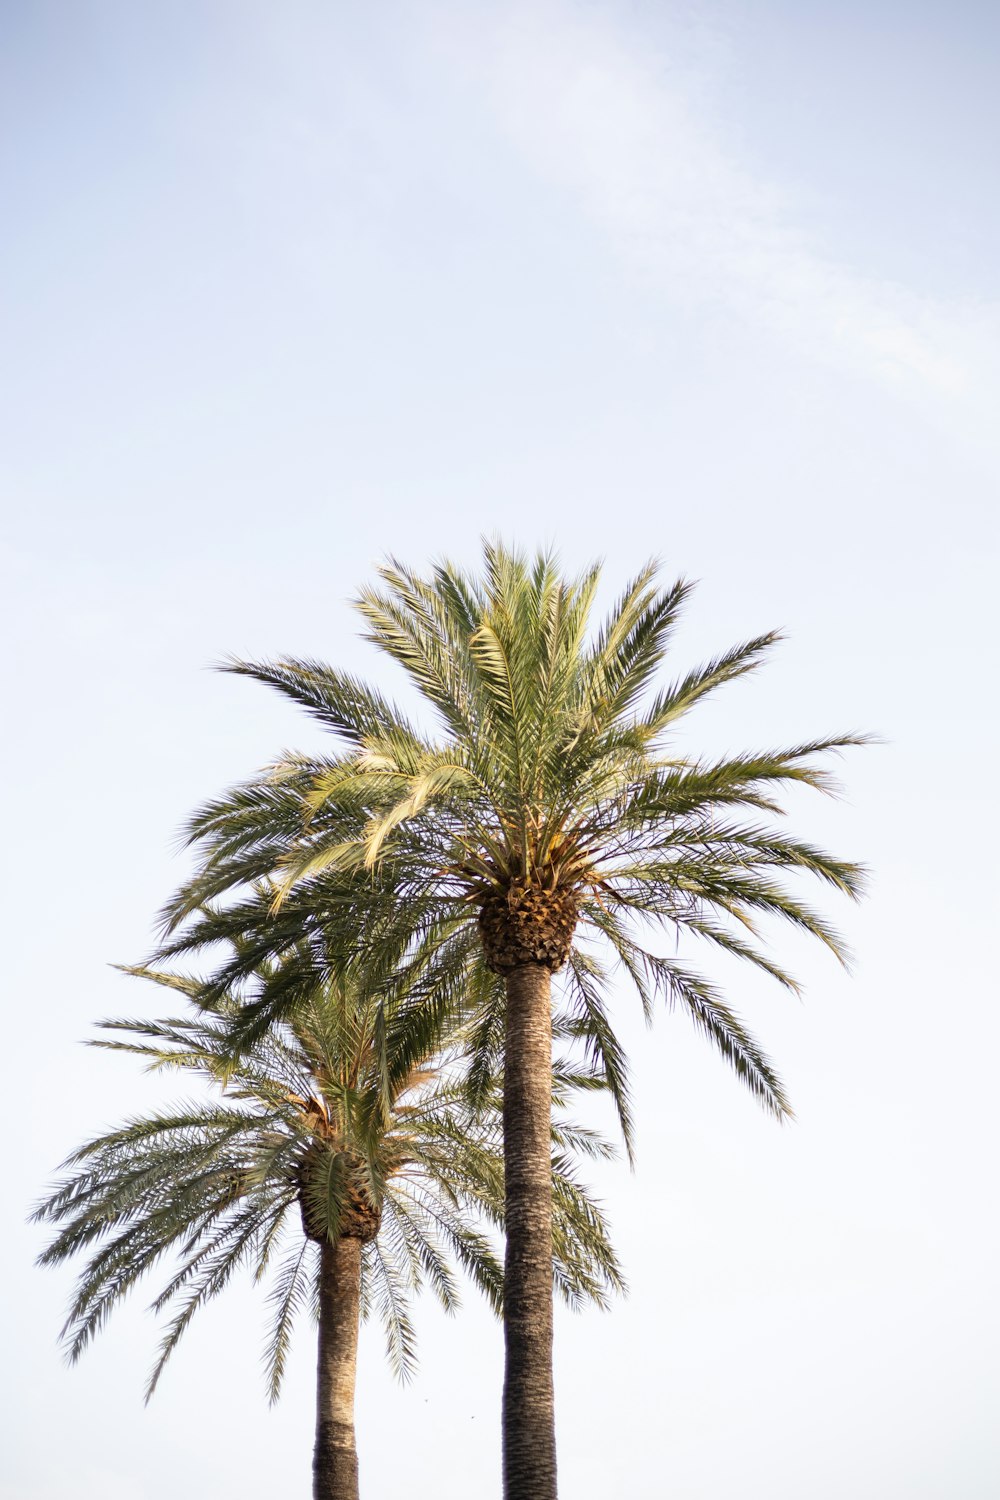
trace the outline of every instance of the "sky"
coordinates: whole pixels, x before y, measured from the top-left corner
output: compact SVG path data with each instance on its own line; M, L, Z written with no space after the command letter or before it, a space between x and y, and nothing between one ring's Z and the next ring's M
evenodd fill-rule
M733 969L711 968L783 1072L798 1119L782 1128L765 1118L678 1013L645 1028L624 985L614 1007L633 1059L639 1160L594 1170L631 1288L615 1309L557 1318L557 1421L564 1495L791 1500L986 1500L1000 1491L997 1443L996 989L989 937L997 916L996 649L1000 211L995 188L1000 10L980 3L580 0L416 3L9 1L0 8L0 470L5 690L8 1170L5 1204L2 1500L165 1500L180 1493L308 1493L315 1351L303 1325L281 1404L268 1410L259 1360L266 1309L251 1287L234 1287L193 1325L148 1408L140 1397L158 1335L140 1294L71 1370L56 1343L72 1276L32 1268L45 1237L23 1220L62 1158L82 1139L171 1090L80 1044L95 1019L156 1005L110 966L148 953L158 909L186 872L176 832L194 805L290 748L319 749L319 731L260 686L211 671L225 655L311 654L400 687L359 634L350 600L390 551L418 568L443 555L475 567L483 534L557 551L569 572L603 557L607 603L649 556L699 583L675 648L676 670L772 626L786 633L769 666L691 717L683 744L706 755L862 728L883 741L844 758L842 801L795 800L794 829L870 866L870 896L860 908L828 907L855 952L851 973L782 934L780 951L806 986L802 1004ZM363 1331L357 1425L364 1494L499 1495L500 1334L470 1288L460 1319L418 1306L421 1369L408 1389L392 1383L374 1326Z

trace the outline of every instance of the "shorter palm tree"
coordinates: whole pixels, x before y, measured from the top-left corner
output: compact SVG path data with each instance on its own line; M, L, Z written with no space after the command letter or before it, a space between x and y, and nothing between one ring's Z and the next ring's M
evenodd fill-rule
M408 1295L427 1282L447 1310L457 1306L457 1287L449 1261L459 1262L499 1312L503 1275L487 1230L503 1223L503 1172L500 1122L494 1106L471 1110L451 1053L415 1046L385 1000L376 1005L349 976L329 981L286 1022L273 1027L236 1061L229 1042L238 1000L205 1002L205 983L155 970L131 970L187 994L196 1007L194 1015L165 1021L106 1021L96 1045L145 1056L152 1068L183 1069L211 1082L222 1098L136 1118L88 1142L63 1163L67 1174L33 1216L60 1229L39 1261L51 1265L88 1253L62 1336L74 1362L141 1277L166 1257L175 1261L152 1308L171 1314L147 1388L148 1400L167 1361L198 1308L220 1292L239 1268L249 1266L256 1281L269 1279L271 1315L266 1360L270 1398L278 1396L296 1314L310 1305L318 1317L317 1414L313 1493L316 1500L357 1500L358 1468L354 1429L355 1363L360 1319L371 1309L381 1316L390 1360L405 1379L415 1359ZM588 1131L561 1124L554 1131L555 1282L572 1304L588 1298L601 1303L622 1282L602 1218L573 1175L572 1156L577 1150L606 1154L608 1148Z

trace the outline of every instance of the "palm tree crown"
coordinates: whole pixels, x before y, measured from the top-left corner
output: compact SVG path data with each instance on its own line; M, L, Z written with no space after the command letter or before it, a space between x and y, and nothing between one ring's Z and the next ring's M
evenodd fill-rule
M203 866L167 910L167 925L176 926L202 899L259 876L278 874L278 906L295 891L303 907L328 905L337 882L379 871L395 894L405 933L460 932L501 976L526 962L569 971L567 989L603 1058L627 1126L624 1062L607 1021L601 946L616 958L649 1009L655 993L683 1004L764 1107L781 1117L789 1106L773 1068L715 986L651 941L656 928L697 937L743 959L794 990L796 981L754 939L763 918L778 918L816 937L841 959L845 949L837 933L783 878L805 873L854 898L861 888L860 868L776 828L783 786L835 789L821 758L867 739L852 733L707 762L680 756L670 744L679 722L702 698L757 668L779 638L774 632L744 642L655 692L651 688L690 586L682 581L658 590L652 564L629 585L599 631L589 631L599 569L566 583L546 556L532 562L495 544L486 546L482 582L442 563L427 580L396 563L381 570L385 591L366 590L357 602L372 641L400 664L436 713L443 734L430 738L374 689L321 663L288 658L271 663L232 662L229 670L272 684L338 734L347 752L332 758L289 757L264 775L209 804L192 821L190 832L203 851ZM364 900L365 885L354 879L353 900Z

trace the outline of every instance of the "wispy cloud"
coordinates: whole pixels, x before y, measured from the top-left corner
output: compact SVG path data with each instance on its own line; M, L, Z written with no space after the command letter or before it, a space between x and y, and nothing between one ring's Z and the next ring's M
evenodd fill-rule
M748 167L724 121L708 107L689 44L674 51L659 24L655 39L640 35L637 13L534 0L530 7L506 6L484 48L481 33L476 45L489 96L503 127L538 171L576 196L592 221L609 237L624 264L658 294L691 308L716 309L789 342L806 355L887 386L926 409L955 433L1000 458L994 413L1000 386L1000 306L934 299L838 258L837 247L815 244L796 224L796 204L789 195Z

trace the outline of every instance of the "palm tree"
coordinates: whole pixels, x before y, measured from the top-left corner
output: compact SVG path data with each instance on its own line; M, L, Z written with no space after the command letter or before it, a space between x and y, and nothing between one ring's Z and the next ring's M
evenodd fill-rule
M135 1118L87 1143L63 1164L68 1173L33 1216L61 1227L40 1260L51 1265L89 1252L62 1335L75 1361L119 1301L164 1256L177 1260L153 1307L172 1312L147 1389L148 1400L168 1359L198 1308L219 1293L240 1266L249 1266L258 1281L270 1276L272 1313L266 1360L271 1400L279 1391L295 1315L311 1303L318 1314L317 1412L313 1500L357 1500L359 1475L354 1430L355 1363L361 1311L374 1306L384 1324L390 1358L400 1376L409 1375L415 1357L407 1294L426 1281L448 1310L458 1301L448 1253L464 1267L499 1312L503 1277L485 1226L502 1224L503 1183L497 1110L471 1111L454 1076L453 1057L414 1043L405 1023L406 995L380 1004L349 978L327 983L286 1022L273 1025L238 1061L232 1057L230 1029L243 997L208 995L205 983L156 969L131 970L184 993L198 1009L180 1020L103 1022L111 1036L95 1044L141 1055L154 1067L189 1070L221 1089L222 1099ZM608 1148L593 1134L564 1124L553 1132L555 1212L560 1234L554 1276L567 1301L604 1300L622 1281L601 1218L576 1181L571 1158L580 1150L601 1154ZM280 976L281 963L257 969L263 986Z
M700 939L751 964L794 991L795 981L758 941L761 924L785 921L844 957L841 939L784 877L810 876L853 898L860 891L860 869L780 830L780 795L788 785L832 789L821 760L864 737L845 735L707 761L682 755L671 739L682 718L707 695L757 668L779 638L773 632L746 641L665 686L653 687L689 585L658 588L652 564L628 586L596 633L589 624L600 569L566 582L548 555L529 560L499 544L486 544L481 579L442 563L425 578L395 562L381 569L383 590L365 589L357 602L371 641L401 666L435 717L429 734L359 680L314 661L230 662L229 669L272 685L336 732L343 748L331 758L291 758L203 808L189 827L204 864L167 910L167 928L178 929L200 901L269 872L280 884L276 921L283 901L322 905L335 921L338 883L360 893L371 879L395 891L406 941L445 941L467 953L477 946L503 988L479 1019L480 1058L502 1052L506 1241L504 1280L504 1475L506 1500L555 1500L556 1484L552 1363L552 1240L549 1129L552 1082L552 974L565 971L567 1004L614 1093L627 1141L629 1129L626 1065L607 1013L609 959L632 980L649 1015L656 995L683 1006L765 1108L782 1119L790 1110L774 1068L717 988L660 940Z

